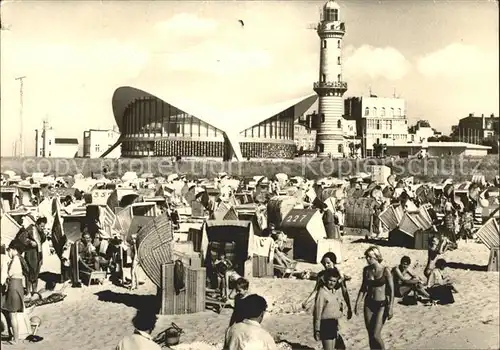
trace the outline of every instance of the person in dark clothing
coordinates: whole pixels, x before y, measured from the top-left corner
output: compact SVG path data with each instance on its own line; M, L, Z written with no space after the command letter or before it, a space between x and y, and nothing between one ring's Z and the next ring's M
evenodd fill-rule
M243 278L239 278L236 282L235 288L230 293L229 297L230 299L235 292L236 294L234 297L234 310L231 317L229 326L231 326L235 323L241 322L244 318L242 314L242 310L241 303L244 298L249 295L249 283L247 279Z
M39 217L36 221L32 219L36 223L30 225L25 228L21 229L16 238L20 242L26 263L27 267L26 284L27 292L33 295L39 290L37 289L38 283L38 278L43 260L42 245L46 240L46 236L44 232L45 226L48 220L44 217Z

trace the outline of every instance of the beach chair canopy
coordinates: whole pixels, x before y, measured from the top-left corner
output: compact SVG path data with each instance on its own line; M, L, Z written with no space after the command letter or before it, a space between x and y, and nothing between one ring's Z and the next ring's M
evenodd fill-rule
M230 243L235 242L235 260L240 268L242 268L247 258L253 256L254 238L253 226L250 221L234 220L221 221L209 220L203 224L202 231L201 254L207 260L210 258L208 248L210 242Z
M139 196L135 190L131 189L126 189L120 188L114 190L108 198L106 203L114 212L116 207L125 207L134 203L139 200Z

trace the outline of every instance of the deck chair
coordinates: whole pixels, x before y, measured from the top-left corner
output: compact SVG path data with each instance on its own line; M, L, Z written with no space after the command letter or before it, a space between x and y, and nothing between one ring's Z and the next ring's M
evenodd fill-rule
M297 262L295 261L293 262L292 262L290 267L286 268L285 266L276 265L275 263L274 267L275 275L282 278L291 278L295 272L297 272L296 268Z
M80 265L79 262L80 258L77 251L78 247L78 241L71 245L71 249L70 258L71 264L70 262L72 273L72 281L74 286L79 286L83 276L87 282L87 286L90 286L92 282L96 282L102 285L107 276L107 271L87 271L80 269Z

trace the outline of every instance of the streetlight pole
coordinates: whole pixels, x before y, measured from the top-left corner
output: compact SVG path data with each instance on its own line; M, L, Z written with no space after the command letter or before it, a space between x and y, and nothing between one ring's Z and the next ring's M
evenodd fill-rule
M20 112L19 110L20 116L20 138L19 136L20 144L20 157L24 157L24 146L23 135L24 129L23 131L24 126L23 121L23 86L24 80L27 76L19 76L21 77L16 77L15 80L19 80L20 84Z

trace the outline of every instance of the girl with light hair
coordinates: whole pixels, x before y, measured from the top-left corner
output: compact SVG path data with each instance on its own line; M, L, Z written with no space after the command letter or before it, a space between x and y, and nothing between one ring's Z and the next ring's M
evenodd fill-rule
M382 328L386 320L391 319L393 315L394 291L394 285L392 275L390 269L382 264L383 258L379 248L375 246L371 246L366 250L364 255L368 265L363 270L363 275L362 284L359 291L355 306L355 314L358 315L359 306L361 299L364 299L364 315L365 325L368 332L370 349L385 349L384 343L381 337Z

